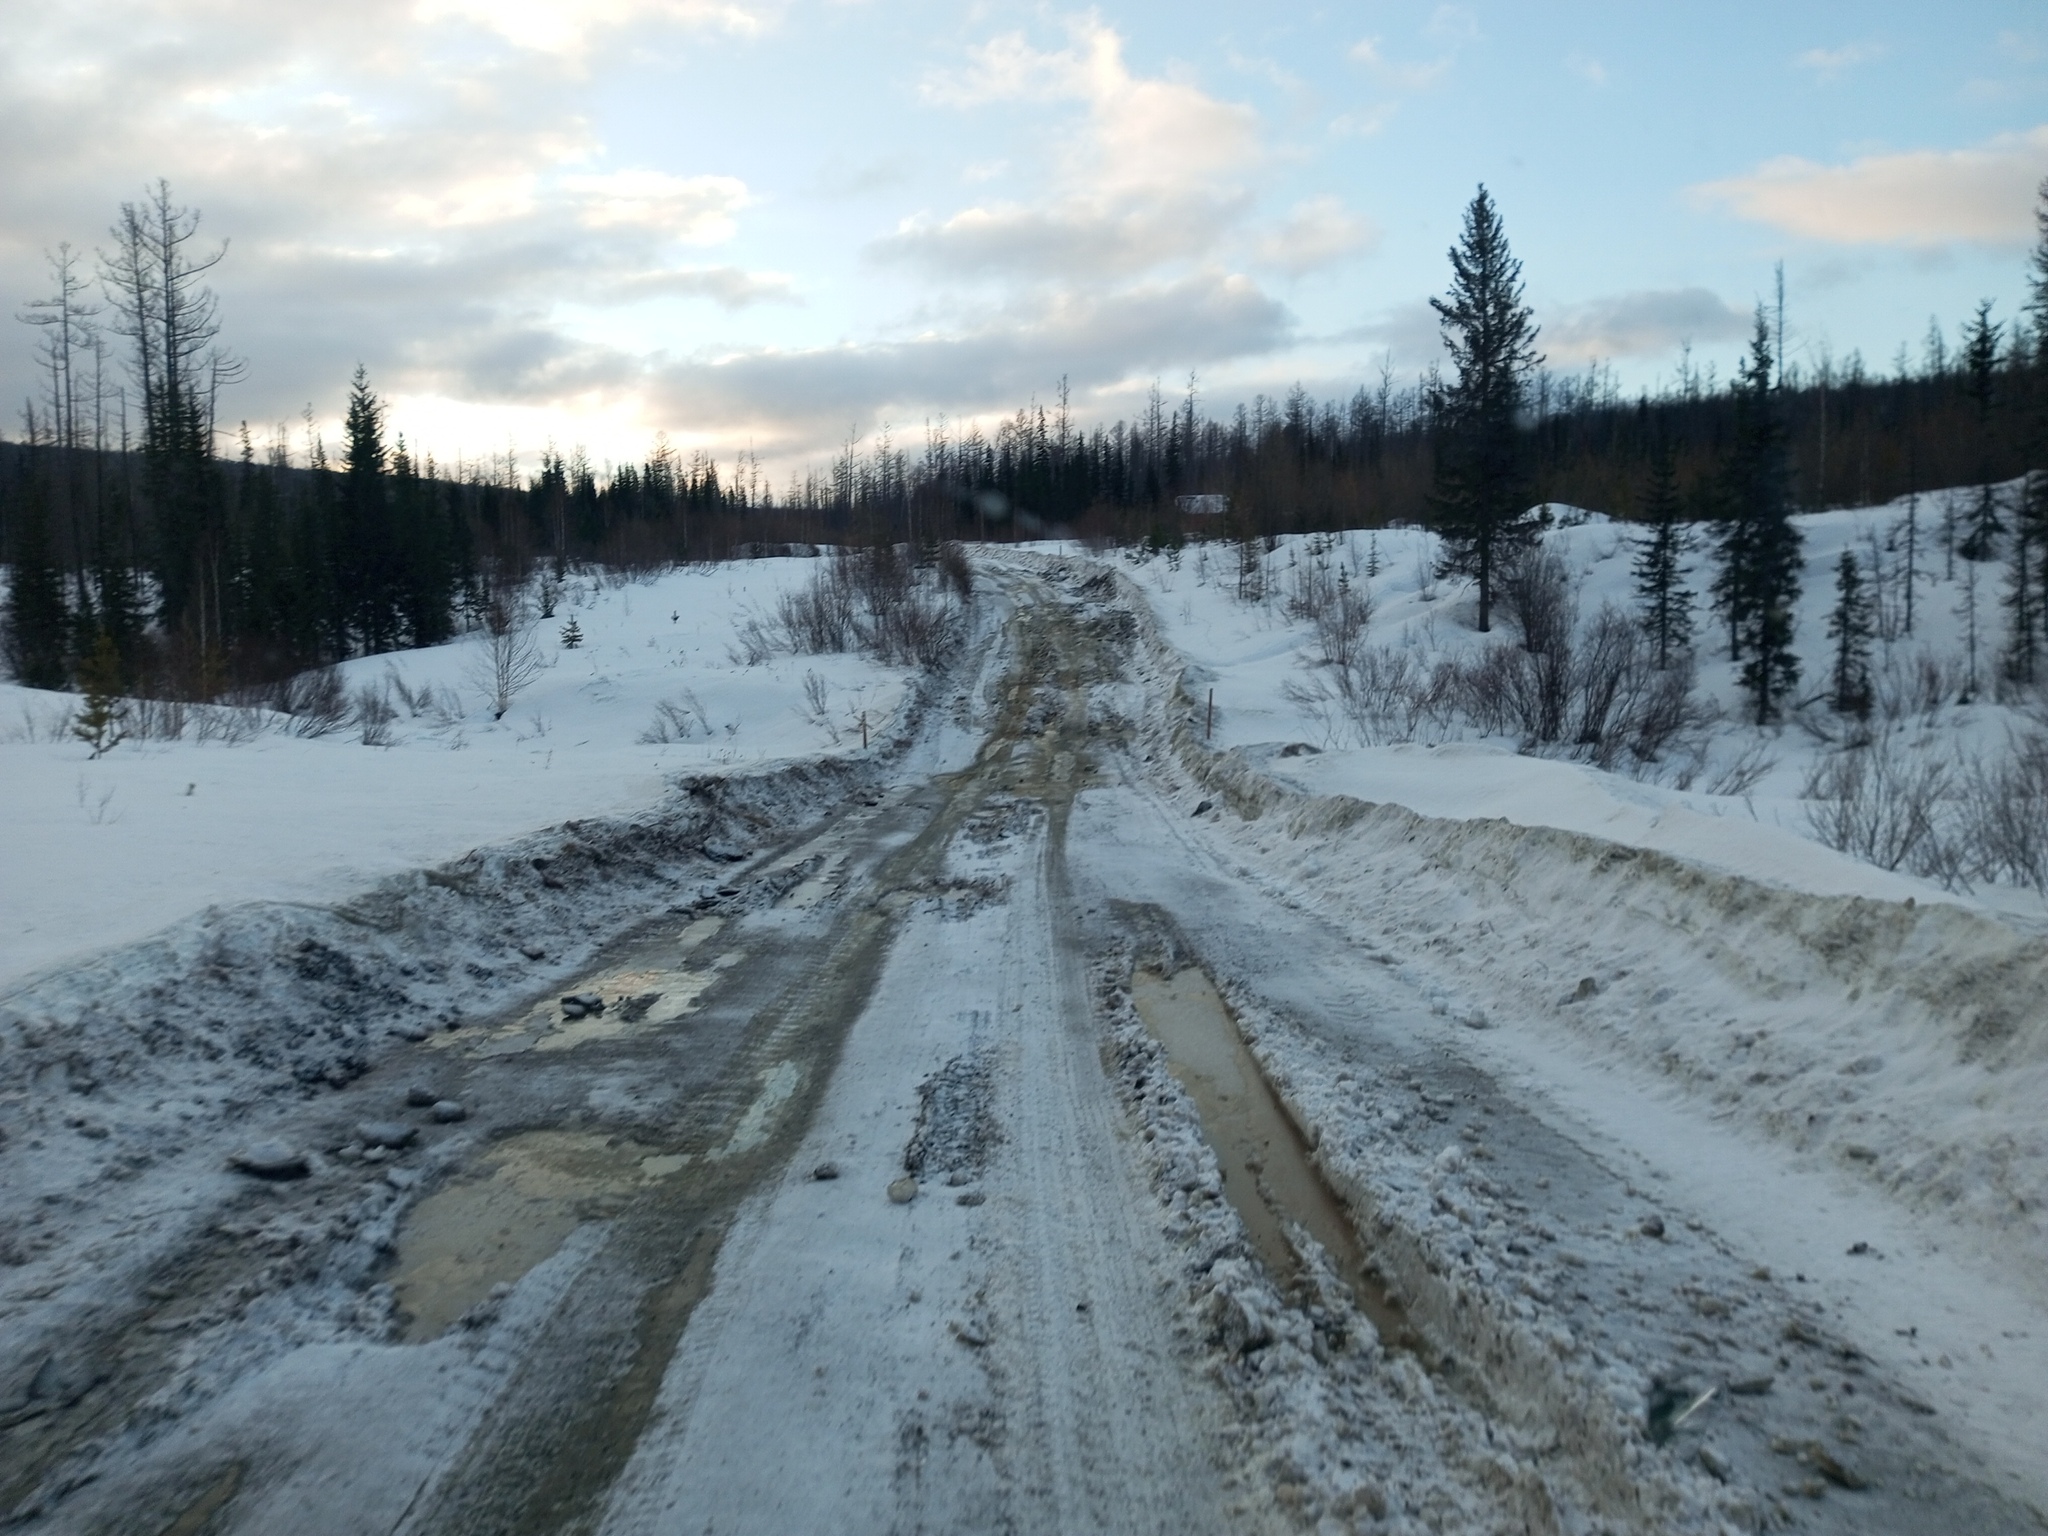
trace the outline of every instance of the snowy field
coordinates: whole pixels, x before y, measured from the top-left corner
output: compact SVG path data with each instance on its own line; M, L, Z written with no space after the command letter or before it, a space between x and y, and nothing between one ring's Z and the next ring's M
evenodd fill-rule
M204 908L255 902L330 903L374 884L562 821L645 810L682 774L752 770L777 761L858 751L864 712L872 740L882 740L906 698L906 672L850 655L775 658L749 668L733 659L736 621L770 612L779 595L817 571L816 560L774 559L687 570L625 583L572 575L555 614L532 629L542 669L495 721L481 633L430 649L359 659L340 668L351 695L370 688L396 709L381 745L365 745L360 724L347 718L312 740L295 734L294 720L265 711L189 711L180 740L128 739L97 760L63 727L78 698L0 685L0 780L7 785L9 813L0 824L0 867L11 872L0 898L0 986L104 947L137 940ZM561 645L561 630L573 618L585 638L574 650Z
M1818 894L1943 901L1999 911L2034 925L2048 914L2035 891L1978 882L1965 888L1875 867L1821 845L1803 795L1810 772L1851 734L1824 704L1832 655L1827 630L1837 560L1852 550L1869 582L1874 561L1884 566L1883 617L1902 627L1906 501L1891 505L1800 516L1805 563L1795 645L1804 666L1790 720L1761 729L1749 724L1737 674L1704 593L1712 577L1708 530L1691 529L1689 571L1700 695L1713 718L1683 733L1656 761L1604 771L1574 760L1569 745L1522 754L1517 740L1425 718L1408 735L1384 719L1360 724L1333 699L1314 700L1322 667L1311 623L1289 612L1305 572L1344 573L1371 598L1371 620L1361 644L1411 654L1419 669L1521 638L1510 609L1495 608L1493 635L1478 635L1472 584L1435 576L1436 539L1415 529L1284 538L1265 559L1257 599L1241 599L1236 548L1214 544L1136 560L1124 568L1146 595L1166 641L1189 660L1188 687L1204 711L1214 690L1213 750L1244 749L1279 777L1313 793L1344 794L1441 818L1503 818L1518 825L1554 827L1670 854L1694 864ZM1908 753L1953 763L2001 751L2012 734L2042 729L2042 699L1998 701L2005 565L1945 560L1940 535L1945 493L1917 498L1913 632L1873 642L1872 668L1881 698L1900 696L1907 707L1891 728ZM1544 544L1563 558L1583 624L1608 604L1634 616L1633 546L1643 531L1596 514L1563 507ZM1975 578L1978 634L1974 691L1968 685L1967 586ZM1292 742L1319 749L1293 757L1274 756Z

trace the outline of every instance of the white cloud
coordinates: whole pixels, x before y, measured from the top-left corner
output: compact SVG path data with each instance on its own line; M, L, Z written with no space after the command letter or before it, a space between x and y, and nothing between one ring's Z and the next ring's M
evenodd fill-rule
M744 34L760 31L768 19L762 9L722 0L419 0L413 8L413 17L424 25L455 19L492 32L523 50L563 56L579 56L589 48L595 35L643 22Z
M1340 342L1369 341L1386 352L1404 373L1420 369L1442 356L1441 321L1428 300L1419 298L1402 302L1385 310L1376 318L1329 339Z
M1159 268L1208 258L1243 219L1252 204L1241 178L1265 159L1256 113L1246 106L1219 100L1186 79L1133 74L1118 34L1092 14L1067 20L1065 48L1039 49L1020 31L1000 35L969 51L967 68L926 78L923 94L934 103L965 109L993 102L1078 103L1083 113L1050 135L1050 148L1040 166L1005 163L1004 171L1015 180L1043 179L1041 196L973 204L940 217L917 214L868 247L870 255L889 262L911 260L953 277L1004 277L1061 282L1089 289Z
M969 67L962 73L930 76L924 86L928 100L965 108L993 101L1080 101L1088 108L1086 125L1062 144L1063 169L1070 185L1096 194L1209 184L1214 178L1247 169L1260 159L1257 115L1247 106L1218 100L1186 80L1133 75L1124 59L1122 37L1091 14L1067 21L1069 46L1058 50L1037 50L1020 31L1001 35L971 51Z
M1608 71L1599 60L1576 50L1566 58L1566 69L1594 87L1604 87L1609 81Z
M1831 82L1848 70L1881 57L1887 52L1883 44L1867 41L1853 42L1834 48L1814 48L1799 54L1794 61L1797 66L1810 71L1823 83Z
M1355 137L1366 138L1377 136L1398 112L1398 102L1387 101L1362 110L1344 113L1331 120L1328 130L1332 137Z
M989 310L954 332L889 341L801 349L749 348L722 357L661 365L649 375L650 387L672 415L715 430L754 433L765 452L802 453L829 449L851 419L911 419L935 407L961 413L1006 408L1064 374L1080 397L1114 388L1160 371L1268 353L1289 339L1288 312L1245 277L1205 270L1173 281L1135 285L1109 294L1065 293L1027 297Z
M2037 63L2048 56L2048 50L2036 36L2015 30L2006 30L1999 33L1996 46L1999 52L2021 64Z
M1924 248L1953 242L2005 247L2025 244L2031 237L2035 188L2048 172L2048 124L2023 133L2002 134L1979 146L1958 150L1924 150L1861 157L1845 165L1827 166L1794 155L1771 160L1746 175L1706 183L1691 189L1694 200L1804 238L1841 244L1874 244Z
M1450 70L1453 60L1449 55L1427 62L1397 62L1386 57L1380 37L1368 37L1358 40L1348 51L1348 57L1366 68L1384 84L1404 92L1419 92L1436 84Z
M1746 335L1749 317L1706 288L1691 287L1679 289L1647 290L1609 296L1557 309L1542 317L1545 351L1554 361L1649 357L1664 355L1684 343L1711 341Z
M607 302L630 303L661 297L706 297L731 312L765 303L801 305L801 300L789 275L769 272L753 272L731 265L706 267L689 267L634 273L612 283L602 296Z
M1468 7L1457 4L1444 4L1436 7L1424 29L1426 36L1455 48L1480 40L1482 33L1476 16Z
M1423 30L1424 36L1444 49L1437 57L1426 60L1402 60L1390 56L1380 36L1362 37L1347 50L1347 57L1366 70L1391 98L1340 114L1329 126L1333 135L1345 137L1369 137L1377 134L1396 114L1403 99L1432 89L1450 73L1461 49L1481 37L1477 22L1470 11L1455 5L1438 6Z
M566 177L562 186L576 202L576 219L587 229L600 230L628 227L648 230L689 244L708 245L728 241L736 231L734 214L752 201L744 182L729 176L707 175L680 177L643 168L601 174Z
M1258 255L1263 263L1297 275L1375 248L1380 233L1370 221L1353 214L1334 196L1321 196L1298 204L1279 227L1266 234L1258 243Z
M1047 205L999 204L966 208L938 222L922 217L906 220L895 233L873 242L869 252L882 260L911 260L960 276L1001 274L1097 281L1130 275L1209 252L1241 214L1247 201L1242 195L1216 196L1184 194L1135 200L1075 197Z

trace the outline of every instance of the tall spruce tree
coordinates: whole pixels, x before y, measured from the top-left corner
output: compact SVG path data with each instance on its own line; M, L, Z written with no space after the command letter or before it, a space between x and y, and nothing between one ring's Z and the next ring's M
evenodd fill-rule
M1471 576L1478 586L1478 630L1487 632L1502 560L1531 537L1535 524L1528 514L1525 448L1518 420L1528 376L1541 362L1531 310L1523 303L1520 262L1512 256L1498 212L1482 184L1466 210L1460 240L1449 252L1454 274L1447 297L1431 299L1456 377L1437 391L1434 403L1437 428L1432 524L1443 541L1442 573Z
M65 597L63 575L52 553L44 485L31 473L18 498L10 557L10 577L4 636L7 661L19 683L32 688L62 689L69 679L70 616Z
M1837 566L1836 601L1828 622L1827 635L1835 644L1831 681L1831 703L1836 712L1860 718L1868 717L1872 701L1869 656L1872 627L1870 595L1853 551L1844 549Z
M343 608L345 627L366 655L391 650L401 643L402 616L398 605L399 585L381 402L370 387L366 368L359 364L353 376L344 424L345 454L339 492L340 535L335 544L337 593Z
M1750 353L1741 366L1734 390L1735 417L1733 441L1723 469L1723 516L1713 593L1729 624L1731 660L1742 661L1741 682L1751 698L1757 724L1774 719L1799 676L1799 661L1792 648L1796 627L1794 610L1800 591L1801 535L1793 523L1784 429L1778 405L1770 327L1761 304L1757 307Z
M1642 622L1657 649L1659 669L1668 667L1672 650L1684 648L1690 641L1692 592L1682 584L1687 541L1681 517L1682 503L1676 480L1675 457L1668 439L1660 435L1654 443L1642 514L1647 530L1638 540L1633 572L1642 609Z
M2038 188L2036 211L2037 241L2029 259L2027 312L2033 320L2033 344L2030 350L2033 414L2028 430L2033 468L2024 478L2015 514L2004 605L2009 615L2006 675L2027 684L2036 680L2044 628L2048 628L2048 178Z
M1991 479L1992 421L1997 391L2001 327L1991 321L1992 300L1981 301L1965 333L1962 353L1965 385L1974 408L1978 458L1975 493L1964 519L1958 551L1966 560L1983 561L1993 558L2003 529L1996 488Z

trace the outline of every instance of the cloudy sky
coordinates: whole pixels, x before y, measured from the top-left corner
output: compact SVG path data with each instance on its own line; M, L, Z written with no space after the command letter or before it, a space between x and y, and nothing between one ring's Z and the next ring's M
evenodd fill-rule
M1724 370L1782 258L1793 348L1885 364L1938 317L1951 334L1979 297L2009 318L2020 298L2035 186L2048 171L2048 12L2027 3L1383 4L1244 6L1193 0L1069 9L976 0L355 0L339 7L260 0L0 0L0 284L17 306L46 292L45 250L102 245L117 206L160 175L231 249L216 274L227 341L249 364L222 412L264 426L311 406L331 420L360 360L412 439L444 456L584 443L596 458L637 456L657 429L725 456L750 445L779 470L824 456L849 431L919 436L928 417L999 413L1067 379L1084 420L1127 414L1155 377L1176 394L1193 370L1212 409L1301 380L1319 394L1349 392L1388 362L1406 376L1435 353L1427 296L1441 290L1461 209L1481 180L1496 194L1555 368L1607 358L1632 385L1672 375L1683 343ZM0 345L0 388L16 403L34 386L27 326Z

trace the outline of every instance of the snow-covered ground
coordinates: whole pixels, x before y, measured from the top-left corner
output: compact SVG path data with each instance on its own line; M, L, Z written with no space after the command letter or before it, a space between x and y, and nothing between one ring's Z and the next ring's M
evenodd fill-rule
M1243 604L1218 546L1136 561L1066 548L984 553L971 642L951 669L919 680L848 658L732 662L727 636L806 565L763 563L575 594L589 649L563 654L495 729L472 691L461 723L408 713L388 749L345 738L125 744L98 763L64 741L0 745L65 816L8 867L88 874L62 940L19 934L1 1008L0 1433L38 1458L14 1513L34 1529L545 1530L552 1514L621 1532L950 1529L1449 1531L2026 1530L2048 1505L2037 1445L2048 1416L2048 1133L2048 964L2037 897L1880 871L1818 845L1798 796L1823 739L1739 725L1729 670L1702 668L1723 716L1641 774L1610 773L1456 731L1374 742L1315 700L1308 631L1278 601ZM1367 1271L1420 1342L1367 1322L1267 1161L1225 1147L1139 1011L1135 970L1208 973L1365 1250ZM1266 573L1280 600L1302 560L1351 561L1378 601L1373 640L1446 654L1483 644L1418 533L1282 542ZM1555 533L1589 610L1627 595L1624 531L1591 516ZM1943 699L1903 724L1919 749L1992 749L2023 710ZM1804 636L1812 684L1832 557L1898 508L1810 518ZM462 645L358 665L351 680L461 687ZM480 1275L426 1315L420 1254L475 1238ZM305 1151L305 1180L264 1185L222 1165L260 1134ZM665 745L635 739L689 688L713 731ZM1926 583L1915 645L1953 642L1952 589ZM1300 1258L1292 1276L1246 1222L1259 1201ZM464 1121L403 1107L423 1083L467 1101ZM553 1000L579 987L609 1003L595 1023ZM895 727L862 755L849 715ZM382 1421L415 1425L402 1451L379 1445ZM89 775L127 762L103 806ZM816 722L804 674L832 690Z
M865 712L871 741L882 741L907 698L907 673L853 655L772 658L752 667L734 658L736 620L770 613L778 596L818 571L817 560L768 558L621 582L572 574L552 619L537 621L532 634L544 668L498 721L479 664L486 642L480 633L437 647L351 661L340 668L350 691L382 690L397 709L386 745L364 746L360 728L347 720L313 740L293 734L293 721L266 711L218 715L228 730L202 740L202 710L190 713L180 740L127 739L96 761L62 726L78 699L0 684L0 774L8 807L0 829L0 983L151 933L204 908L255 902L331 903L375 883L567 820L632 813L653 805L678 775L752 771L777 761L858 751ZM560 631L573 617L584 639L565 649Z
M1288 611L1305 569L1341 570L1373 599L1366 644L1411 652L1422 666L1520 640L1511 615L1497 608L1493 635L1478 635L1472 584L1435 575L1438 544L1425 530L1402 529L1283 539L1265 558L1258 600L1240 600L1237 548L1221 543L1135 558L1122 567L1148 598L1165 640L1189 662L1188 690L1204 712L1214 691L1213 749L1242 748L1266 760L1266 770L1313 793L1350 795L1447 819L1500 817L1519 825L1561 828L1672 855L1698 865L1814 893L1969 904L2040 924L2048 912L2033 891L1979 884L1968 892L1866 865L1819 844L1802 793L1813 764L1838 748L1843 723L1816 701L1795 714L1837 734L1831 743L1793 722L1755 728L1704 594L1712 575L1708 531L1691 529L1690 573L1701 697L1719 718L1685 736L1657 761L1610 773L1568 759L1569 747L1526 757L1515 740L1425 721L1414 740L1359 726L1332 702L1311 702L1319 674L1311 624ZM1944 493L1917 498L1913 632L1872 643L1873 673L1910 692L1927 666L1945 683L1930 706L1910 708L1898 731L1910 748L1955 760L1998 752L2012 733L2040 727L2042 699L1998 701L2005 566L1946 559L1941 546ZM1833 656L1826 631L1839 555L1850 549L1870 581L1874 540L1888 577L1885 602L1902 623L1906 503L1801 516L1805 564L1795 646L1803 661L1799 701L1824 697ZM1585 620L1608 604L1634 614L1633 546L1641 531L1596 513L1561 508L1544 544L1563 558ZM1965 584L1975 575L1979 683L1969 703ZM1305 743L1319 752L1273 759L1289 743Z

